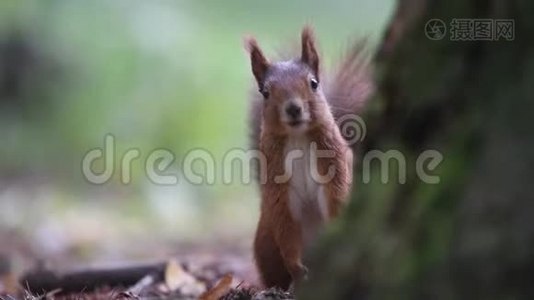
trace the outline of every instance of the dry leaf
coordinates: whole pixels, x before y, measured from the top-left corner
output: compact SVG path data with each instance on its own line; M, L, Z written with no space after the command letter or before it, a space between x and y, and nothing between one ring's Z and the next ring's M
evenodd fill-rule
M206 289L205 285L197 280L197 279L183 269L181 265L175 260L170 260L166 265L164 282L171 292L180 289L182 293L189 295L199 295L205 291Z
M226 274L222 279L220 279L218 283L210 290L201 295L199 299L202 300L217 300L227 293L229 292L232 287L233 278L230 274Z
M186 273L186 272L176 260L172 259L167 264L165 270L165 283L170 290L172 291L176 290L186 283L189 279L190 275Z

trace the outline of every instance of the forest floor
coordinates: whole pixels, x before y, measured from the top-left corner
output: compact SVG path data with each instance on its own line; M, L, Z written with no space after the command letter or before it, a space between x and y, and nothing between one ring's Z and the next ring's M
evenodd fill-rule
M293 299L291 294L276 289L262 290L257 287L255 274L252 274L247 262L244 262L237 257L197 257L193 255L179 259L171 259L166 262L138 265L134 264L117 267L91 268L82 268L75 270L60 272L41 267L36 268L18 277L5 273L0 284L7 291L0 294L0 299L101 299L200 299L204 300L227 299L252 299L256 300L269 299Z
M114 197L100 201L94 206L88 201L81 203L88 205L69 206L71 213L61 213L56 210L62 204L50 203L33 195L45 195L41 189L18 188L0 198L4 209L3 219L11 213L11 219L0 222L0 300L23 299L217 299L292 299L289 294L277 290L263 291L258 288L258 280L250 249L252 234L236 233L221 225L218 229L226 234L189 234L193 237L178 239L182 234L165 235L166 224L135 219L138 223L126 222L122 216L124 209L120 201L113 202ZM22 221L7 226L9 220ZM126 206L132 206L131 202L123 201Z
M36 261L35 265L21 274L10 272L7 257L0 254L0 300L23 299L27 300L48 299L198 299L206 300L225 299L239 300L294 299L292 295L277 289L261 290L258 286L257 275L250 256L235 249L220 246L207 249L205 244L199 248L189 247L186 254L182 254L163 261L123 263L119 265L60 267L52 267L43 262Z

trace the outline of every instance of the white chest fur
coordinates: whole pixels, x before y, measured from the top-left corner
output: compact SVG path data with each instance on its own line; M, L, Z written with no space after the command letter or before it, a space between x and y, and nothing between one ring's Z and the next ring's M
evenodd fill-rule
M303 243L307 246L312 243L328 216L327 200L323 185L314 180L311 172L316 171L316 155L312 154L313 149L310 145L310 141L307 138L301 136L288 138L285 148L285 171L289 176L289 208L293 219L301 224Z

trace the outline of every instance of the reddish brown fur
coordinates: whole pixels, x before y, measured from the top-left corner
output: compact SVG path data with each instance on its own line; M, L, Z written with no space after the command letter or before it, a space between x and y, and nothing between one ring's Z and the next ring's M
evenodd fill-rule
M329 181L323 184L327 203L328 219L337 217L349 194L352 178L352 152L340 131L325 96L321 90L313 91L309 86L310 78L314 77L319 81L320 74L319 57L316 50L312 30L307 26L302 33L302 50L301 57L282 64L270 64L253 38L248 40L248 49L251 55L252 69L260 90L269 90L268 99L254 102L252 111L254 148L259 149L266 157L267 180L261 183L261 213L254 243L255 260L264 285L268 287L275 286L286 289L294 282L299 281L308 272L301 260L304 250L301 224L294 217L289 208L289 182L277 182L276 178L284 173L285 146L292 134L286 123L281 121L280 108L286 100L296 97L302 100L304 110L309 111L310 119L305 132L308 141L316 143L319 150L329 150L335 154L332 158L321 158L317 161L319 174L327 174L329 168L333 167L336 175ZM354 82L346 79L355 71L352 57L345 71L339 72L336 77L344 80L348 86L339 87L345 95ZM344 99L350 106L331 109L353 109L355 99ZM332 90L327 87L323 87L327 93Z

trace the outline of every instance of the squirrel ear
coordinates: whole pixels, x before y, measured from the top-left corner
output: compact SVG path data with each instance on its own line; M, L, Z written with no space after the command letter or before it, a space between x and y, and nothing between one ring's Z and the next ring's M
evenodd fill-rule
M245 46L250 53L251 65L253 74L260 88L262 87L265 77L267 71L269 67L269 63L264 56L262 51L259 47L256 40L252 37L248 37L245 41Z
M302 31L301 40L302 38L302 48L301 61L308 65L312 70L318 80L319 74L319 57L317 51L315 47L315 40L312 28L308 26L305 26Z

